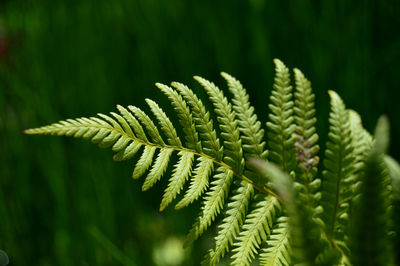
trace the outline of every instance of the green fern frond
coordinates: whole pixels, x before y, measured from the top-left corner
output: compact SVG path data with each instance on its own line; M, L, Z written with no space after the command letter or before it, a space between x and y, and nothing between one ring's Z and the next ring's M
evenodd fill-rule
M325 231L329 238L344 243L348 234L347 229L349 203L353 195L352 180L355 159L353 154L353 150L348 113L343 102L335 92L329 91L331 99L331 110L329 120L330 123L329 140L326 145L324 165L326 170L322 173L324 178L322 188L322 205L324 209L323 216L323 220L326 225Z
M242 154L240 135L235 118L235 113L221 90L214 84L200 77L194 77L204 88L208 94L212 103L213 103L221 131L221 135L223 139L224 153L223 161L227 164L231 166L234 171L241 172L244 161ZM230 184L234 173L221 167L219 167L213 181L211 183L211 189L207 192L202 205L201 213L193 226L186 240L186 245L188 245L199 237L215 218L222 208L229 191Z
M204 153L217 160L222 160L223 149L220 144L219 139L217 138L209 112L207 112L201 100L195 95L191 89L181 83L173 82L172 86L176 88L186 101L189 106L191 107L191 111L197 132L198 132L201 140Z
M230 170L228 170L222 167L218 167L217 172L214 176L214 178L211 184L211 188L206 194L203 201L200 214L189 233L185 242L185 246L189 245L199 237L202 235L202 234L211 224L222 209L224 204L225 199L228 195L230 185L233 178L234 173Z
M386 166L388 170L389 175L391 179L391 182L393 190L393 196L398 200L400 200L400 164L394 159L390 156L389 155L385 155L384 157L384 161Z
M123 106L117 105L117 108L125 119L133 129L138 139L140 139L144 142L149 144L149 140L148 140L143 128L139 122L137 120L132 114L131 112L130 112L125 108Z
M391 229L392 210L391 205L391 192L388 188L391 182L384 160L384 153L387 149L388 145L388 123L386 118L381 117L378 122L373 150L369 152L363 168L363 175L360 196L355 203L356 205L354 216L353 229L351 237L352 250L351 261L355 266L360 265L394 265L393 250L391 239L387 237Z
M239 232L241 226L242 226L249 204L251 198L254 192L253 186L245 182L241 182L240 187L233 191L233 195L227 205L226 210L226 216L218 227L217 235L215 238L215 249L209 251L207 255L203 264L208 265L214 265L218 263L221 258L225 255L225 252L229 251L230 246L233 244L233 240Z
M271 111L269 114L269 120L266 125L269 129L268 134L269 139L268 144L270 151L270 160L280 166L284 171L289 172L295 170L295 157L294 144L297 139L293 135L296 129L296 126L294 122L293 112L292 87L290 84L290 75L289 70L279 59L274 59L276 75L275 76L273 89L270 98L271 103L268 106Z
M175 111L179 121L185 134L186 146L189 149L194 150L200 153L201 151L201 145L198 139L198 134L194 125L192 115L189 108L186 103L178 92L174 90L170 87L157 82L156 85L169 99Z
M227 99L224 95L222 91L214 84L200 77L194 77L204 88L208 94L210 99L214 106L215 110L214 110L217 115L217 118L221 132L221 137L223 138L224 156L223 161L232 167L234 171L240 172L243 165L244 160L242 157L242 152L240 136L239 130L237 126L238 123L235 118L236 115Z
M152 168L146 178L142 187L142 191L145 191L151 188L156 182L160 180L160 179L166 170L168 166L170 157L173 151L172 149L166 148L162 148L158 154L158 155L152 167Z
M321 182L320 178L316 177L318 162L319 164L319 158L317 154L319 150L318 140L319 138L316 132L315 125L316 121L314 103L315 96L312 92L311 84L299 69L294 69L296 88L294 95L295 96L294 117L296 125L295 135L297 139L295 145L297 161L298 166L296 172L295 182L298 193L304 197L310 207L310 212L314 213L314 218L318 219L317 215L322 212L322 208L320 205L321 194L319 190Z
M165 146L165 143L160 134L157 128L153 122L142 110L137 107L133 106L128 106L129 110L136 116L146 129L146 131L150 137L153 142L161 146Z
M232 255L233 265L250 265L251 260L255 258L255 256L258 252L257 250L262 242L266 241L267 237L270 233L273 224L278 213L277 213L280 207L278 200L274 197L270 196L263 196L258 199L254 205L254 209L247 215L241 231L234 246L237 248L233 249L234 254Z
M288 218L284 216L280 216L276 221L276 223L271 232L271 233L266 242L268 247L262 249L260 255L260 265L265 266L273 266L280 265L289 266L291 263L290 254L291 252L289 243L289 239Z
M117 122L108 116L101 114L98 115L105 120L93 117L89 119L87 118L70 119L39 128L26 130L25 133L30 134L47 134L63 136L83 137L87 139L90 139L101 147L108 147L113 146L113 150L119 154L124 147L124 156L119 156L115 159L128 159L134 156L134 155L139 149L142 144L141 142L135 142L133 138L126 133L117 123ZM126 144L126 139L129 139L131 142L128 146L129 140ZM103 120L114 121L108 123Z
M197 199L204 191L208 185L208 180L209 176L213 170L213 161L209 159L202 157L198 157L198 163L196 167L193 172L193 176L189 188L184 197L175 207L175 209L180 209L188 205Z
M296 87L295 95L294 117L296 125L296 134L301 143L304 148L303 153L299 153L299 149L297 149L297 158L301 167L302 167L304 173L310 173L310 176L303 176L307 181L305 182L310 182L316 174L317 167L319 160L317 156L319 149L318 140L319 138L316 132L315 126L316 122L314 103L315 96L312 92L311 83L306 78L300 70L295 68L294 72Z
M359 114L353 110L348 110L349 120L352 138L353 141L354 153L356 157L356 162L362 162L367 153L372 149L373 143L373 137L363 128L361 118ZM358 168L360 167L356 167L354 168Z
M249 97L246 91L243 87L241 83L233 77L226 73L222 72L221 74L226 80L228 84L229 89L233 96L232 102L234 111L235 111L238 124L241 135L242 147L244 152L244 156L246 159L256 157L267 158L268 152L264 149L265 145L264 139L264 131L261 127L261 122L258 121L257 116L254 112L254 107L250 106Z
M244 158L248 158L257 157L266 158L268 152L264 150L265 142L263 141L264 131L261 127L261 124L254 113L254 108L250 105L248 94L239 81L226 73L220 74L226 79L229 89L233 96L232 102L238 123ZM250 200L254 193L254 187L243 180L237 189L233 191L233 195L227 205L226 216L218 227L218 232L215 238L215 249L209 251L203 264L215 265L225 253L233 243L233 241L243 223L245 215L248 209Z
M132 176L135 179L137 179L141 177L148 169L151 165L152 164L154 155L157 148L153 146L145 146L144 150L134 169Z
M177 135L175 128L172 123L167 116L159 106L155 102L150 99L146 99L146 101L150 107L152 112L156 117L161 127L162 131L167 137L167 141L169 145L176 147L182 147L182 144L179 137Z
M373 137L363 128L361 118L358 113L353 110L348 110L348 114L350 126L351 133L352 145L354 149L353 153L355 160L353 164L354 170L353 177L350 179L353 187L354 195L355 197L359 192L359 188L361 184L362 180L361 179L364 163L368 154L373 146Z
M169 180L167 188L165 190L162 201L160 205L160 211L164 210L170 203L174 200L181 190L184 184L187 180L191 173L194 158L194 154L189 152L183 151L178 152L179 158L178 163L175 164L171 178Z
M293 134L296 129L293 113L292 87L290 85L290 75L288 69L279 59L274 60L276 70L275 79L269 106L270 112L267 126L269 129L268 135L269 139L268 144L270 151L269 156L271 161L275 162L285 171L289 172L295 170L295 155L294 144L296 139ZM258 203L259 204L247 217L243 229L238 238L239 242L234 245L238 246L234 249L233 264L238 265L248 265L262 242L266 241L267 237L270 233L270 230L275 220L275 213L280 210L280 205L278 201L271 203L268 198ZM252 225L250 230L245 226L254 222L253 216L257 216L257 226ZM259 179L258 182L263 182Z
M294 188L294 185L291 177L274 164L263 161L259 159L252 159L250 162L257 171L266 178L269 178L280 196L284 204L284 206L289 216L289 241L291 245L292 255L291 263L302 265L324 265L317 262L317 259L322 250L321 232L319 227L313 219L308 202L302 197L298 193ZM288 265L287 261L277 265Z
M331 99L330 128L324 162L323 181L317 176L318 152L314 99L310 83L299 69L294 69L295 91L292 92L289 69L279 60L274 59L276 73L269 106L270 112L267 124L269 151L265 149L264 130L249 102L249 96L239 81L226 73L222 73L233 99L228 99L215 84L200 77L194 77L206 91L214 110L210 112L193 91L183 84L174 82L169 86L158 83L156 85L169 99L183 132L182 137L178 134L175 126L160 106L155 101L145 99L151 111L151 117L139 108L132 106L124 107L117 105L118 113L100 114L96 117L69 119L51 125L24 131L29 134L44 134L61 135L87 139L103 148L110 147L114 153L113 159L117 161L127 160L137 155L132 177L136 179L145 176L142 190L149 190L171 168L171 172L160 206L161 212L181 194L174 208L180 209L201 198L201 210L187 237L185 244L190 244L204 233L222 211L225 215L217 228L213 246L206 255L203 265L215 265L232 249L232 265L250 265L259 252L261 265L351 265L348 255L351 254L351 261L356 266L370 246L374 248L372 259L381 258L375 252L388 243L391 215L391 193L399 194L400 167L392 158L384 154L388 143L387 130L383 121L379 124L375 141L362 126L360 118L354 111L348 110L335 92L329 92ZM362 241L363 230L372 230L381 225L381 239L372 233L368 234L369 240L359 246L354 253L349 250ZM367 209L371 207L374 216L369 222ZM383 253L390 257L392 253L389 244ZM355 214L356 219L348 223L348 216ZM360 222L361 228L354 228L354 222ZM274 164L265 162L268 157ZM348 241L350 230L352 234Z

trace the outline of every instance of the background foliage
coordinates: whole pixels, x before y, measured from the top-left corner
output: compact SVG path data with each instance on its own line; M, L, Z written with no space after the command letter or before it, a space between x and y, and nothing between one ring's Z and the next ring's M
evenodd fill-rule
M336 90L349 107L360 112L367 130L372 130L380 113L387 114L391 122L393 136L390 154L400 160L400 123L399 87L400 59L400 1L278 1L250 0L246 1L128 0L109 1L101 0L36 1L2 0L0 6L0 249L5 249L14 265L112 265L121 263L136 265L155 265L164 250L157 247L178 239L187 233L197 212L194 208L177 212L169 208L162 213L158 213L162 184L142 194L140 184L130 179L132 167L130 163L112 163L111 153L79 140L25 136L21 133L23 129L38 126L69 117L89 116L114 110L116 104L139 106L146 110L144 99L149 96L166 109L167 100L154 85L156 81L167 83L174 80L190 85L201 94L191 77L196 73L225 87L218 72L225 71L240 79L247 89L262 121L266 121L266 108L273 80L272 58L279 57L290 67L299 67L313 83L318 119L317 127L322 148L325 140L329 107L328 89ZM206 235L184 259L183 265L196 265L207 247L210 241Z

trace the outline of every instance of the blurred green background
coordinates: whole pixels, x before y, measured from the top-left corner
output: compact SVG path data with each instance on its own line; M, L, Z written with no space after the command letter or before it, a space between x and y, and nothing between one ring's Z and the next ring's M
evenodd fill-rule
M218 72L225 71L237 77L246 87L262 121L267 121L266 107L273 80L273 57L281 58L290 68L299 67L312 82L316 96L321 144L325 141L329 104L327 89L337 90L348 106L361 114L366 128L372 131L379 114L387 114L391 122L393 139L390 153L400 160L400 121L400 92L400 2L396 0L378 1L313 1L249 0L245 1L143 0L91 0L37 1L1 0L0 6L0 248L7 252L13 265L168 265L162 255L166 248L177 246L174 251L179 253L179 242L189 230L198 208L174 211L172 207L162 213L157 210L166 181L146 193L140 191L141 183L130 178L133 162L113 163L111 150L100 150L86 141L63 138L22 135L22 130L70 118L114 111L116 104L137 106L148 110L143 101L147 97L154 99L168 111L167 99L154 86L155 82L181 81L200 92L200 88L191 78L195 73L215 82L222 88L226 87ZM205 235L191 250L187 250L181 265L197 265L210 244L210 235Z

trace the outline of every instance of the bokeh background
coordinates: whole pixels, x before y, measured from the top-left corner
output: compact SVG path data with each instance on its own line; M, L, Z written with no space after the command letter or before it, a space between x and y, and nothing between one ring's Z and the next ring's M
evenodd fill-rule
M337 90L348 106L361 114L366 128L372 131L379 114L387 114L391 122L392 143L390 154L400 160L400 103L400 33L400 4L399 0L331 1L316 1L248 0L244 1L184 0L64 0L60 1L0 0L0 248L8 253L12 265L121 265L198 265L210 242L210 234L204 237L181 256L180 243L199 209L191 208L177 212L171 207L161 214L158 209L165 181L148 192L140 192L141 182L130 179L133 162L113 163L111 150L100 150L89 142L65 138L22 135L23 129L35 127L64 119L114 111L116 104L137 106L148 110L144 103L146 97L152 98L168 110L167 100L154 86L155 82L183 81L202 95L201 88L191 79L195 73L215 82L222 88L226 87L218 72L225 71L240 79L247 89L261 120L266 122L268 97L273 83L273 58L281 58L290 68L299 67L312 82L317 101L318 123L322 147L326 138L329 103L327 89ZM166 255L173 253L179 262L170 261Z

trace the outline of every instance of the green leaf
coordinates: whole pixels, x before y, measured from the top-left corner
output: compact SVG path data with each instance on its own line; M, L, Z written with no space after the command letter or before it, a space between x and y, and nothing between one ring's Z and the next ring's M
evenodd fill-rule
M211 183L211 188L206 194L201 208L201 212L188 235L185 246L189 245L201 235L211 224L215 219L218 213L219 214L223 207L225 198L228 196L229 188L232 179L234 174L231 170L227 170L227 169L223 167L219 167L216 171L217 173L214 177L214 179Z
M204 264L215 265L225 254L225 252L229 250L229 246L233 244L234 239L239 232L241 226L244 220L248 207L251 198L254 192L253 186L243 181L242 181L239 188L234 191L231 199L228 203L226 209L226 215L222 222L218 227L217 235L215 238L215 249L209 251L203 263Z
M208 179L210 174L213 169L213 161L209 159L202 157L198 157L198 164L195 169L193 175L189 188L186 192L183 199L175 206L175 209L180 209L188 205L197 199L204 191L208 185Z
M264 131L261 127L261 122L258 121L257 116L254 112L254 107L250 106L249 97L246 91L243 87L241 83L233 77L226 73L222 72L221 74L226 80L228 84L230 90L233 96L232 102L238 123L239 129L241 134L242 146L244 153L245 158L258 157L266 158L268 153L264 150L265 142L263 141L264 135Z
M276 224L272 230L271 233L266 242L267 243L267 247L261 250L260 257L260 265L265 266L271 266L282 265L287 266L291 265L290 253L291 253L289 242L288 217L282 216L276 220Z
M140 158L136 164L133 172L132 177L133 179L137 179L141 177L147 170L151 165L152 163L154 154L156 150L156 147L152 146L146 146Z
M155 84L163 93L167 95L177 115L179 121L185 134L186 146L190 149L200 153L202 151L200 142L198 139L198 134L195 128L191 113L189 108L179 93L168 86L164 85L160 83Z
M329 265L318 260L324 250L323 239L321 233L321 229L317 222L313 219L312 208L307 200L306 200L296 191L292 179L288 174L283 172L280 168L273 164L259 159L253 159L249 162L262 176L271 180L274 187L278 193L289 216L289 221L290 235L289 235L292 252L292 264L297 265ZM328 254L324 256L331 256Z
M258 253L257 249L259 248L261 243L267 240L267 236L269 235L276 216L280 206L277 199L271 196L262 196L254 205L254 209L247 216L244 224L235 244L236 249L233 249L232 262L233 265L250 265L251 260L255 258L255 254Z
M224 156L223 160L237 172L241 172L242 167L244 162L241 145L240 135L238 127L237 128L238 123L235 119L236 115L228 101L221 90L213 83L206 80L200 77L196 76L195 78L205 89L209 96L211 101L214 105L215 111L221 132L221 135L224 141L223 146L225 147L224 152Z
M165 191L162 201L160 205L160 211L164 210L172 201L181 190L184 184L187 180L191 173L193 160L194 160L194 154L189 152L181 151L178 153L180 157L173 170L173 173L170 179L169 178L168 186Z
M215 130L213 128L213 123L210 118L210 114L206 110L201 100L195 95L191 89L181 83L173 82L172 86L176 88L183 97L187 103L191 108L191 112L195 123L196 129L200 136L201 142L202 142L203 152L213 158L220 160L222 159L223 149L220 145L219 139L217 138Z
M355 202L352 233L350 241L352 250L351 257L351 261L355 266L360 265L395 265L392 241L389 236L392 226L391 190L389 189L391 182L384 160L384 152L387 148L389 137L388 130L389 126L386 118L381 117L378 122L375 135L375 144L373 150L368 154L363 169L363 179L360 190L361 193Z
M182 147L182 143L177 135L175 128L172 123L167 116L159 106L153 101L149 99L146 99L146 101L150 107L152 111L157 118L161 126L161 128L163 132L167 137L168 143L169 144L175 147Z
M268 134L269 139L268 143L270 150L270 160L280 166L285 171L289 172L295 169L295 155L294 144L296 139L293 135L296 129L296 124L294 123L292 93L292 86L290 86L290 75L289 70L279 59L274 59L276 75L275 76L273 89L270 98L271 103L268 106L271 111L269 114L269 120L266 125L269 129Z
M158 181L159 181L168 166L169 160L171 155L173 151L172 149L165 148L161 149L153 165L153 166L145 180L141 190L145 191L149 189Z
M353 186L352 188L355 157L353 151L352 141L350 129L349 117L344 104L338 95L332 91L328 91L331 98L331 111L329 116L330 130L328 135L329 139L326 145L325 157L324 162L325 169L323 173L322 193L323 219L326 225L326 232L327 236L340 242L345 242L348 234L348 227L349 203L353 196Z
M132 106L128 106L129 109L133 112L143 125L146 129L152 140L155 143L159 145L164 146L165 144L159 133L158 129L157 128L154 124L152 120L140 109L138 107Z

